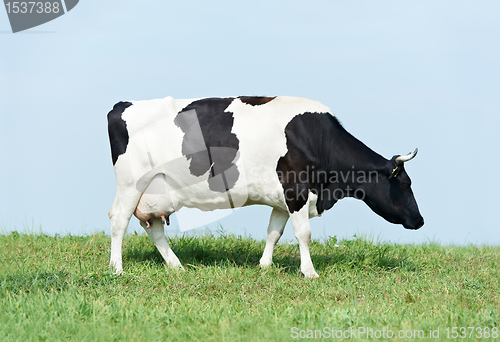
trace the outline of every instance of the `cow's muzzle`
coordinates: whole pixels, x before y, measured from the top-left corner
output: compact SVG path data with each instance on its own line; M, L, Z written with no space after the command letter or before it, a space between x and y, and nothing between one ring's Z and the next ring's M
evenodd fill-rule
M424 225L424 218L420 216L420 218L414 221L410 222L406 222L402 225L407 229L416 230L420 228Z

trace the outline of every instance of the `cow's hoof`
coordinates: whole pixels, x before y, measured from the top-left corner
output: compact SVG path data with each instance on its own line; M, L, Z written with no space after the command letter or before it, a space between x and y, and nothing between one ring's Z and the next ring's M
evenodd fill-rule
M311 272L305 273L301 271L302 275L306 278L310 279L314 279L319 278L319 276L315 271Z
M170 269L180 270L181 271L185 271L185 270L182 265L183 264L177 263L179 264L167 263L167 267Z
M110 263L109 266L110 268L114 269L114 273L115 275L119 275L123 274L123 269L121 265L117 265L113 263Z
M113 267L114 271L113 274L116 275L122 275L123 273L123 268L121 267Z
M181 271L185 271L185 268L180 264L179 264L175 266L171 266L171 268Z
M260 261L259 267L262 269L265 268L267 268L273 265L273 263L270 259L269 261Z

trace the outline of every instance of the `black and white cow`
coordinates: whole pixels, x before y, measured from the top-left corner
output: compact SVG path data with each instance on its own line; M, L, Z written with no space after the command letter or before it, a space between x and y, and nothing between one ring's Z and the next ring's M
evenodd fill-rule
M184 207L200 209L206 211L244 206L254 204L265 204L273 208L268 229L267 243L260 262L262 267L271 265L274 246L282 235L286 222L290 217L300 250L301 272L307 277L317 277L309 254L310 231L309 218L320 215L344 197L354 197L364 201L373 211L390 222L403 225L406 229L419 229L424 223L411 189L411 182L403 164L414 157L418 150L406 156L396 156L388 160L373 151L346 131L327 107L317 102L301 98L280 96L276 97L238 97L179 100L169 97L157 100L124 102L117 103L107 116L112 158L117 181L116 199L108 214L111 220L111 253L110 264L118 273L122 272L122 240L132 214L137 217L169 266L182 268L180 261L171 249L165 237L163 224L168 222L169 215Z

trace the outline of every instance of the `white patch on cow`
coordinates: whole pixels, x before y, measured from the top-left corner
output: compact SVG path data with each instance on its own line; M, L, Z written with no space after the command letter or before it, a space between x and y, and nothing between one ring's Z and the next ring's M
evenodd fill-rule
M318 213L316 205L318 197L317 195L310 192L309 195L309 218L320 216Z
M278 160L287 153L285 130L286 125L297 115L306 112L331 112L328 108L318 102L300 98L290 97L277 97L264 105L254 106L244 103L237 99L225 110L232 112L234 119L233 130L240 142L239 149L241 156L238 167L242 166L245 171L250 203L265 204L287 210L283 194L283 189L277 176L276 169Z

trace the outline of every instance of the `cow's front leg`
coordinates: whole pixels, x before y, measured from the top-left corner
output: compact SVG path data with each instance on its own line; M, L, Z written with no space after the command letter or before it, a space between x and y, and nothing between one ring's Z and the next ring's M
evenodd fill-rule
M285 211L274 208L271 214L270 220L267 232L268 232L266 245L261 259L260 260L260 267L266 267L272 265L272 261L273 251L276 244L282 235L287 221L290 215Z
M155 245L165 261L170 268L178 268L183 269L183 268L178 258L170 247L164 233L164 227L160 218L149 219L152 224L149 228L146 228L146 223L141 221L140 223L146 231L148 235L151 239Z
M298 241L300 251L301 263L301 271L303 275L307 278L318 278L319 276L314 269L310 255L309 249L309 245L311 237L311 233L309 221L309 206L307 202L301 209L290 214L290 218L293 226L295 236Z

